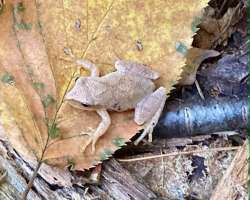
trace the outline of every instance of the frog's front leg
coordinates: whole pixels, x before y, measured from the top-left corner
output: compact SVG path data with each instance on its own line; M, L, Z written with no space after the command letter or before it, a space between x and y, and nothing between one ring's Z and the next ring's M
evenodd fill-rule
M90 71L91 72L91 76L94 77L99 77L99 70L96 66L96 65L86 60L80 59L78 60L76 60L76 64L77 64L84 68L85 69Z
M87 143L82 149L82 152L84 152L87 147L90 143L92 144L91 151L93 155L95 152L95 146L97 141L107 130L110 125L111 122L110 117L108 113L105 109L97 109L96 111L101 118L102 121L100 123L93 135L89 135L90 137L90 138ZM96 65L86 60L80 59L81 60L76 60L76 64L77 64L90 71L92 77L98 77L99 75L99 70L96 66Z
M64 48L64 52L65 54L70 56L76 63L78 65L79 65L85 69L90 71L91 72L91 76L94 77L99 77L99 71L97 67L95 66L96 65L87 60L81 59L76 59L76 58L72 51L70 51L72 50L68 48Z
M153 140L152 139L152 135L153 129L158 121L162 111L164 107L167 96L166 94L166 90L164 87L160 87L155 91L151 94L142 99L137 105L135 109L135 114L134 119L137 124L141 125L145 123L146 123L145 128L140 136L134 143L136 146L148 133L149 135L149 139Z
M95 152L95 147L96 143L101 136L107 131L111 123L111 120L109 114L106 109L97 109L96 111L101 118L101 121L96 130L94 133L94 134L89 135L90 138L87 143L81 150L83 152L84 152L88 145L91 144L91 151L93 155Z

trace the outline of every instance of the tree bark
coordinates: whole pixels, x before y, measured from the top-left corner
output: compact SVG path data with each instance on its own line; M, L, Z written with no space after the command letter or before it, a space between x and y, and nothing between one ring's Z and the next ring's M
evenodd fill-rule
M89 200L97 199L106 200L128 200L132 199L143 200L148 200L157 197L154 193L143 184L139 182L115 160L111 159L103 164L103 169L101 178L101 182L99 186L90 185L88 186L84 184L80 176L74 175L67 170L61 170L43 164L37 177L34 182L34 185L28 195L27 200L80 200L84 199ZM0 169L7 171L7 175L0 185L0 200L19 200L21 195L26 188L28 180L31 176L36 165L36 163L29 163L23 160L14 149L11 148L7 141L0 140ZM85 191L91 191L91 193Z

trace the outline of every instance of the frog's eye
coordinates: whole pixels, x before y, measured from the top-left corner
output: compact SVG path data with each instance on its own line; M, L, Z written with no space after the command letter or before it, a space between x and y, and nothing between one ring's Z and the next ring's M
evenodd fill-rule
M84 107L89 107L90 105L82 103L80 104Z

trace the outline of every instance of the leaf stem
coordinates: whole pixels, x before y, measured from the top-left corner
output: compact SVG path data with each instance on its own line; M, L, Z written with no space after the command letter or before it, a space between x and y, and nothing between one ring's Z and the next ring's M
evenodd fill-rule
M95 30L91 38L88 42L86 47L83 52L81 56L81 58L84 58L85 57L87 52L90 47L91 43L96 39L97 35L107 16L110 12L113 6L114 2L114 0L109 4L108 8L98 24L98 25ZM88 29L86 30L88 31ZM88 36L88 32L87 33ZM88 20L88 17L87 18Z
M31 179L30 179L28 184L26 188L21 197L21 200L26 200L27 198L27 196L30 190L33 185L35 179L41 166L43 162L44 161L40 160L39 161L32 175Z

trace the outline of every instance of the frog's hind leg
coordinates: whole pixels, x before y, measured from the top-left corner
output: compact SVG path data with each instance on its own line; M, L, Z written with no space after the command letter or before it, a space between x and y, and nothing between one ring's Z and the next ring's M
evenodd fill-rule
M167 96L166 94L166 90L164 87L160 87L155 91L151 94L145 97L142 101L138 103L135 109L135 122L140 125L144 123L145 123L145 128L140 136L134 143L136 145L145 138L146 135L149 135L149 140L153 141L152 140L152 133L155 126L158 121L162 111L164 107Z
M119 73L120 72L126 74L131 74L139 76L153 80L155 80L159 78L160 77L159 73L153 70L147 66L141 63L134 62L130 61L121 60L117 60L115 63L115 67Z
M91 153L94 154L96 149L95 147L98 140L108 129L111 123L111 121L108 111L104 109L98 109L96 111L101 118L102 121L101 121L96 130L93 134L94 135L90 135L88 134L90 137L86 144L81 150L81 152L84 152L88 145L89 146L91 143Z

